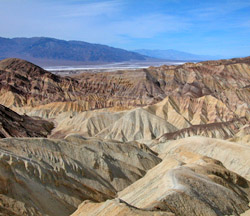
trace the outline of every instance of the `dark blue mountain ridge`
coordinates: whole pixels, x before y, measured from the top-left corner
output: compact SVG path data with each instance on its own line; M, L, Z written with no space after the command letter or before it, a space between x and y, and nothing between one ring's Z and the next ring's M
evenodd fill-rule
M37 63L46 61L51 63L55 62L59 63L68 62L77 62L81 63L88 62L118 62L135 60L136 61L140 61L147 60L148 57L137 53L118 48L111 47L106 45L96 44L89 43L81 41L68 41L51 38L43 37L21 38L12 38L12 39L0 37L0 59L9 58L11 57L20 58Z

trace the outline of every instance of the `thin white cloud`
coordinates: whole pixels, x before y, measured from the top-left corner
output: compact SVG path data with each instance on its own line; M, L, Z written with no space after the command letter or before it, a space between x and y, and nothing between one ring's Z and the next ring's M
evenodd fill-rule
M236 1L228 0L230 1L226 1L220 2L221 1L210 3L209 0L206 7L197 6L197 7L186 11L187 14L194 18L202 20L213 20L217 17L225 16L226 15L238 10L250 7L250 1Z
M158 35L158 34L165 33L181 31L189 27L190 25L186 20L176 16L172 16L161 14L147 14L149 15L139 16L134 18L130 20L124 20L117 22L112 23L109 27L110 30L119 35L125 35L129 37L138 38L151 38Z
M101 2L94 2L81 4L67 5L61 6L58 8L57 6L57 11L61 12L59 16L70 18L75 17L90 17L103 16L101 15L108 16L112 16L118 12L119 12L122 5L121 1L105 1Z

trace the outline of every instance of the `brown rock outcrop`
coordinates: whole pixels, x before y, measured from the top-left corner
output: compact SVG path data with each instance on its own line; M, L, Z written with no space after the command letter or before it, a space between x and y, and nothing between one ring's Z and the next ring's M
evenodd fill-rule
M2 104L11 107L21 107L26 105L31 106L42 104L46 104L53 101L64 101L68 98L70 100L72 95L75 94L73 90L78 82L70 78L62 78L44 70L41 68L33 64L23 60L17 59L6 59L1 61L0 62L0 79L1 83L0 88L1 92L0 96Z
M194 125L188 128L184 128L175 132L169 133L164 134L163 136L159 138L160 142L162 142L168 140L176 140L182 138L194 136L201 136L215 138L226 139L231 138L231 139L235 138L235 141L238 141L238 137L242 137L242 139L244 135L239 131L245 130L242 128L246 127L247 122L248 122L246 118L243 117L243 118L231 120L232 121L224 122L212 123L208 124ZM246 137L244 140L247 139Z
M50 133L54 126L53 123L37 118L32 118L26 115L20 115L8 108L0 104L0 138L11 137L47 137Z
M3 104L10 107L37 106L55 102L70 102L78 101L85 110L97 109L101 108L119 106L142 105L158 101L164 97L164 94L157 84L157 81L147 75L148 73L144 71L139 71L136 73L129 72L99 73L86 73L81 76L72 78L68 77L61 77L50 73L26 61L18 59L6 59L1 61L0 62L0 79L1 83L0 88L0 98ZM151 96L153 94L155 98Z

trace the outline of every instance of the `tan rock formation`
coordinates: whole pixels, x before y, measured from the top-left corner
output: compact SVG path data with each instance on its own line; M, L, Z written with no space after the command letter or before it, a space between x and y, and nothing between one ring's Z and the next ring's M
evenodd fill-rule
M250 216L250 210L247 210L247 211L241 214L241 216Z
M94 136L99 133L103 130L112 125L124 115L123 111L122 113L116 112L118 113L103 111L104 112L94 111L85 111L87 112L77 113L75 114L70 112L68 113L63 113L57 116L55 120L56 123L57 121L57 125L53 132L52 137L60 138L64 138L67 134L74 133L80 134L84 136L90 137Z
M115 197L116 193L129 185L143 176L147 170L153 167L161 161L151 150L144 145L136 143L122 143L97 139L87 139L83 137L75 135L71 135L64 140L53 140L41 138L26 139L16 138L1 139L0 144L0 189L1 199L4 200L0 206L5 212L14 212L18 215L29 215L32 211L36 215L69 215L75 211L78 205L83 201L88 199L100 202Z
M73 216L124 216L174 216L174 214L168 212L154 211L149 211L136 208L119 199L115 199L113 200L109 200L104 203L95 203L88 201L83 202L78 208L78 210L71 215Z
M235 134L233 138L229 139L230 141L242 143L250 144L250 124L245 124L247 125L242 126L237 134Z
M188 164L170 157L165 158L161 163L152 169L141 179L129 186L119 193L119 198L131 205L140 208L157 211L165 211L174 213L176 215L188 216L193 215L202 215L206 216L215 215L238 215L249 209L248 204L250 200L250 182L237 174L228 170L218 161L207 157L203 157L195 154L190 155Z
M194 215L240 215L249 209L250 195L250 182L236 173L241 173L247 177L249 172L250 162L247 156L250 152L249 146L210 138L192 137L156 145L153 149L158 151L163 159L162 162L147 172L145 176L118 193L119 200L111 200L104 203L96 203L86 202L80 205L78 209L73 215L112 215L123 214L134 215L133 209L137 207L137 215L155 215L167 213L177 215L187 216ZM225 168L220 161L201 155L209 155L215 158L221 158L227 165ZM235 168L235 172L229 171ZM142 213L139 211L146 211Z
M190 138L179 139L179 140L160 143L151 148L158 153L159 153L159 157L163 158L169 156L169 155L186 162L186 157L189 161L189 156L185 153L188 152L198 154L210 157L220 161L224 164L226 168L235 172L247 179L250 180L250 146L246 144L242 143L236 143L223 140L203 137L188 137Z
M230 108L226 106L223 102L214 97L209 95L210 96L204 96L199 98L181 97L167 97L162 101L154 105L146 107L148 111L166 120L180 129L186 128L192 125L208 124L216 122L224 122L229 121L240 116L232 112Z
M157 104L141 108L137 108L127 111L117 112L113 112L101 110L95 111L90 111L79 113L62 113L55 118L56 128L53 130L52 137L61 138L70 133L78 133L89 137L94 136L108 139L112 139L122 141L130 141L135 140L146 143L155 138L168 140L182 138L197 135L217 138L228 139L234 137L244 125L248 123L248 120L245 116L241 117L236 114L226 107L226 105L217 99L211 96L205 96L197 99L185 98L167 98Z
M139 140L151 140L159 136L164 133L176 130L176 128L163 119L151 114L144 109L140 108L136 108L136 109L126 112L123 116L110 126L99 132L96 136L104 137L106 139L110 139L126 141Z

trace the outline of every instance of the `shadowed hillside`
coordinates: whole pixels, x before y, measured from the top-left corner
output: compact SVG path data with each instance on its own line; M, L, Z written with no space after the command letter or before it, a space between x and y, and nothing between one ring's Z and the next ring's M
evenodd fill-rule
M8 108L0 104L0 138L13 137L47 137L51 132L54 126L53 123L43 120L39 118L32 118L26 115L19 115Z

